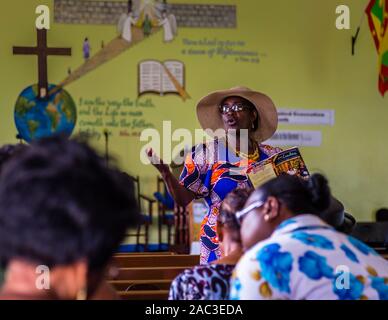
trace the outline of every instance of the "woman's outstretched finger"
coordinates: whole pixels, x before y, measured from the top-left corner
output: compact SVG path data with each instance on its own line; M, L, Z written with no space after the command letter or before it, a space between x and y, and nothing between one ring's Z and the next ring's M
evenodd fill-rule
M146 148L146 153L148 157L152 157L153 151L153 149L151 148L147 149Z

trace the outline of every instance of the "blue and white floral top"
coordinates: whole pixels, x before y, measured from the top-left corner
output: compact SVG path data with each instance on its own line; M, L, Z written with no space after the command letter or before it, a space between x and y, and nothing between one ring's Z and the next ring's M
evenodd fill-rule
M295 300L307 299L312 300L342 300L375 299L388 300L388 263L371 248L354 238L338 232L314 215L299 215L285 221L277 228L270 238L257 244L246 252L236 267L232 278L230 299L236 300L290 299Z

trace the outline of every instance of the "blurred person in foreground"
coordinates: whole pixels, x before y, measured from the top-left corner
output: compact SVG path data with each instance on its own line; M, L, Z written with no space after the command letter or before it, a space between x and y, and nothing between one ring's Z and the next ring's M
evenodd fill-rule
M23 149L27 147L24 145L18 144L20 145L5 145L0 148L0 174L2 170L2 169L6 162Z
M240 233L240 226L235 215L236 211L241 210L250 195L251 191L247 189L236 189L228 194L221 205L220 211L217 222L217 233L222 255L220 259L212 262L211 264L197 266L186 270L176 277L171 286L170 291L169 300L227 300L229 297L231 275L236 265L243 253L242 249Z
M0 175L4 165L5 165L8 160L12 158L15 154L25 146L20 144L18 145L13 145L7 144L9 145L5 145L0 148ZM4 267L2 263L0 263L0 288L4 280Z
M90 299L96 293L100 296L113 298L113 294L107 295L108 289L105 279L108 264L113 254L123 239L127 228L135 224L138 218L138 212L132 183L116 169L107 167L103 158L99 156L86 144L59 137L51 137L34 142L5 164L1 174L0 195L0 259L6 268L4 284L0 292L0 299L54 300L59 299Z

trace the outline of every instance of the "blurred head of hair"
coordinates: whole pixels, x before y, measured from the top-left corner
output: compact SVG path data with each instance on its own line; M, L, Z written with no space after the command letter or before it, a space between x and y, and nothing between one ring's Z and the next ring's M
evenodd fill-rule
M10 159L3 171L0 187L0 261L8 268L16 261L21 261L26 264L47 266L52 274L56 270L83 265L86 269L86 278L79 281L79 289L84 289L91 294L98 285L112 256L124 238L127 228L136 224L139 217L133 182L114 167L107 167L104 159L85 143L58 136L36 141L19 152L17 157Z
M10 159L16 154L22 150L22 149L28 147L25 145L17 144L19 145L5 145L0 148L0 175L2 170L2 169L9 159Z

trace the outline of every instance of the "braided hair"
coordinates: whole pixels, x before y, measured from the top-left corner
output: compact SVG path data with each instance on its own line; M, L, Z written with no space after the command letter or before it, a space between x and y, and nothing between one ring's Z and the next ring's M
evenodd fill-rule
M329 207L331 198L331 194L327 179L322 174L313 174L307 181L299 177L286 174L283 174L278 177L264 184L260 188L265 198L272 196L284 203L294 214L304 214L309 213L318 215Z

